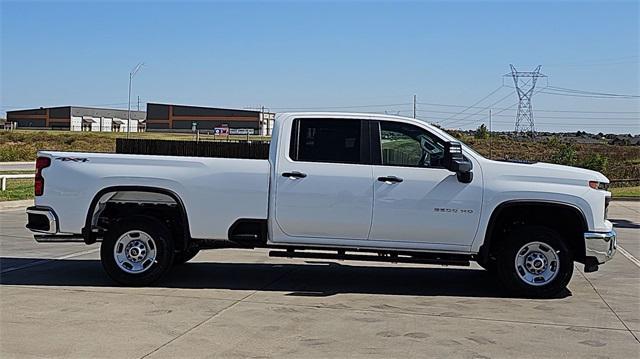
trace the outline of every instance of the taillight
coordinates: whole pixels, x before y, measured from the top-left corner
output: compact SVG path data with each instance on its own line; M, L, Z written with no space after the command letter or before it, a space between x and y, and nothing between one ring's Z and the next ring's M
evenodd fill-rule
M42 175L42 169L49 167L51 162L50 158L46 157L38 157L36 161L36 169L34 185L34 192L35 196L39 196L43 195L44 191L44 179Z

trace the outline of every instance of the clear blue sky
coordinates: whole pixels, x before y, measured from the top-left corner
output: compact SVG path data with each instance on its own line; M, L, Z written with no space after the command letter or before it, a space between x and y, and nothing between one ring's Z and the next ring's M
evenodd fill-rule
M1 2L1 102L3 112L11 109L63 105L97 105L126 108L128 73L139 60L146 64L134 81L134 98L139 95L143 101L240 108L263 105L277 112L292 108L385 105L377 107L346 108L353 111L382 111L411 115L413 93L418 96L418 116L452 127L473 128L486 121L486 107L496 102L494 113L517 103L514 89L505 86L472 109L441 105L470 106L501 86L511 62L520 70L530 70L540 63L552 86L595 92L640 95L639 2L419 2L413 3L353 2L349 3L307 2L104 2ZM538 93L533 99L538 130L586 130L594 132L640 132L640 100L566 96ZM494 116L494 129L512 130L516 111L509 109ZM548 84L542 79L538 87ZM503 83L512 86L510 78Z

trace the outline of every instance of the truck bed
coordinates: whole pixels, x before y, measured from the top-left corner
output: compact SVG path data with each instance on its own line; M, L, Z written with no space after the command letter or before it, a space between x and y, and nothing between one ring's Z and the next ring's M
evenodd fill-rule
M63 233L80 234L91 203L99 192L107 188L162 188L176 195L183 203L189 219L189 230L192 238L226 239L229 227L240 218L267 219L268 206L270 166L268 160L142 155L70 152L40 151L37 156L51 157L51 165L41 171L45 180L44 195L35 198L35 205L54 208L58 216L58 230Z

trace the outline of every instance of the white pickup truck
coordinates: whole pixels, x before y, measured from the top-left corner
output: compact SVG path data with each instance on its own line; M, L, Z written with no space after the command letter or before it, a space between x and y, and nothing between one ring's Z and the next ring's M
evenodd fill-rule
M565 288L572 275L575 261L583 263L587 273L612 258L616 250L616 234L606 216L610 195L607 178L595 171L543 163L511 163L486 159L442 130L411 118L370 114L334 113L290 113L277 116L268 160L39 151L36 168L35 205L27 209L29 228L38 242L101 241L101 260L108 275L118 283L129 285L148 285L161 278L172 266L192 259L201 249L224 248L271 248L270 256L462 265L475 261L489 271L496 273L506 288L525 297L551 297Z

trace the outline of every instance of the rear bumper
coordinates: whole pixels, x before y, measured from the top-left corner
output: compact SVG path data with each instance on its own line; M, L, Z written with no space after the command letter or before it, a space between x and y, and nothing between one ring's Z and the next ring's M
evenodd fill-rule
M28 217L28 222L26 226L34 235L34 239L38 242L84 242L83 236L64 233L59 233L59 225L57 216L53 209L45 207L34 206L27 208L26 212Z
M26 211L28 217L28 221L26 228L35 233L39 234L52 235L57 233L58 229L58 222L57 217L55 213L52 209L45 207L40 207L34 206L32 207L28 207Z
M608 232L588 232L584 233L585 249L585 254L587 258L594 258L597 264L602 264L612 259L617 249L616 231L612 230Z

